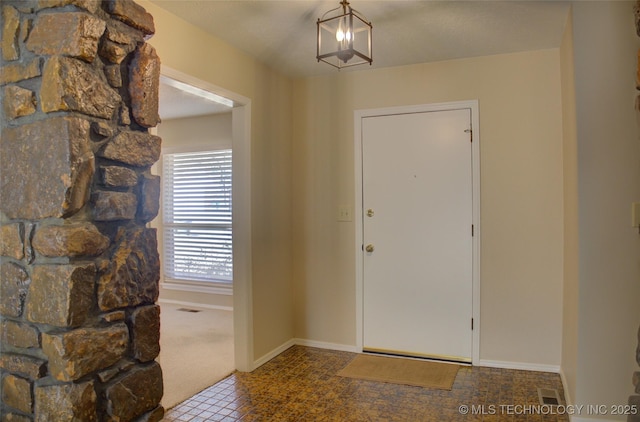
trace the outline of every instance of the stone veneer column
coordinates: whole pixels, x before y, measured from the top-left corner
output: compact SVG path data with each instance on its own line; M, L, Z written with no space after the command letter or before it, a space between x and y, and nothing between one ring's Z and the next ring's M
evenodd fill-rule
M640 422L640 371L635 371L632 378L633 385L635 386L635 395L630 396L628 401L629 405L634 406L638 413L634 415L628 415L627 422ZM640 38L640 0L638 0L634 8L636 28L636 33ZM640 92L640 49L637 55L638 59L636 85L636 89ZM640 132L640 95L638 95L636 99L636 104L635 106L638 125L638 129ZM636 350L636 361L639 366L640 364L640 328L638 334L638 344Z
M0 97L2 104L0 158L0 421L160 421L165 411L159 404L163 393L162 372L158 364L160 313L158 305L159 261L155 230L144 227L158 212L160 178L150 174L150 166L159 159L161 140L147 131L158 123L158 91L160 64L154 49L144 41L154 33L153 17L131 0L3 0L1 7L1 38Z

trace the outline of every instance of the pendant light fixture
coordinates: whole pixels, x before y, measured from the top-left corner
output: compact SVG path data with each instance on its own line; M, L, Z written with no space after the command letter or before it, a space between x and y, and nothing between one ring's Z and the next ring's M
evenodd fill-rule
M361 14L350 7L348 1L342 0L340 6L325 13L317 22L317 57L318 62L322 61L339 69L372 62L372 24Z

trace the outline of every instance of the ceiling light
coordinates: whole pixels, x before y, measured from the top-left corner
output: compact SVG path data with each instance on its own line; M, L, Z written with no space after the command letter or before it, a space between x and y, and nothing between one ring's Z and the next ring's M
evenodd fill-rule
M342 0L340 6L325 13L317 22L317 60L324 62L339 69L367 63L372 64L372 24L361 14L350 7L348 1Z

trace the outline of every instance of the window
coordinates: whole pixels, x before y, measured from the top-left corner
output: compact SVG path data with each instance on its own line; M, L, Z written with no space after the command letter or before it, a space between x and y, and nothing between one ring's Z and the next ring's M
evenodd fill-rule
M164 270L166 279L176 281L189 281L231 283L233 274L232 255L232 153L230 149L190 153L163 154L163 195L164 249L165 253Z

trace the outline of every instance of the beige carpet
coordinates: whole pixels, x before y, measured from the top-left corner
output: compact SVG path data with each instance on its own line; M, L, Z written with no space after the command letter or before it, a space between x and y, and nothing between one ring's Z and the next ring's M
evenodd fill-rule
M439 389L450 390L455 380L460 365L412 359L377 356L358 354L345 368L338 372L339 376L408 385Z
M234 371L233 325L232 312L228 311L189 307L161 302L161 336L160 340L161 350L158 360L163 370L164 386L163 406L168 409L212 385ZM191 312L179 311L180 308L199 310L199 312Z

